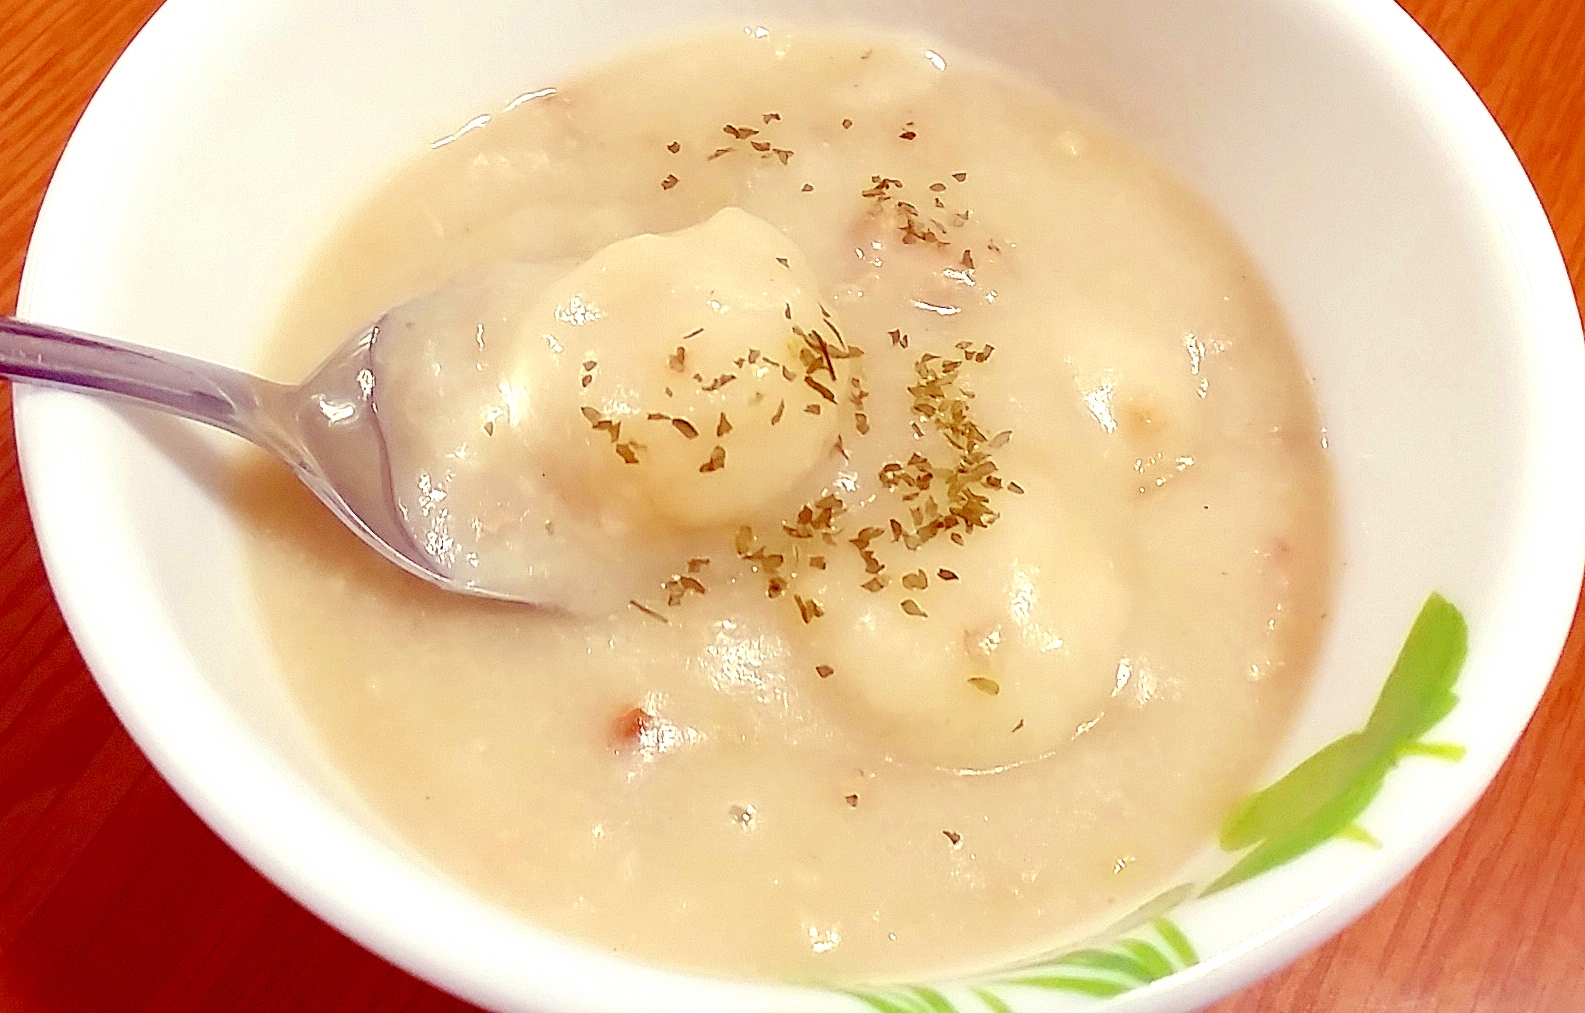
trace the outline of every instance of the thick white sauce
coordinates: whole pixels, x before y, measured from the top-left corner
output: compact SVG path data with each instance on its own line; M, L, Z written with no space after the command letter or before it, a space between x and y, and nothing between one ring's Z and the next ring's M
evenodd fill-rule
M469 886L549 927L650 960L736 975L877 979L968 968L1049 947L1162 889L1246 789L1289 718L1325 615L1331 542L1330 486L1311 395L1275 308L1242 250L1205 207L1148 162L1039 92L906 43L804 33L729 32L638 53L526 101L430 151L342 224L293 303L266 366L286 379L303 373L344 334L389 306L377 395L409 521L442 566L535 588L564 610L499 606L436 592L374 558L271 465L248 469L237 502L255 522L258 590L285 676L353 781L415 846Z
M397 493L414 539L438 568L455 577L539 603L597 615L647 594L698 551L720 548L720 534L796 512L798 489L834 475L833 452L845 419L834 394L818 415L804 410L820 389L845 392L857 378L803 255L774 225L731 206L668 237L646 234L619 240L577 266L512 265L459 281L402 306L382 321L375 354L375 396ZM806 368L799 355L825 339L838 356Z

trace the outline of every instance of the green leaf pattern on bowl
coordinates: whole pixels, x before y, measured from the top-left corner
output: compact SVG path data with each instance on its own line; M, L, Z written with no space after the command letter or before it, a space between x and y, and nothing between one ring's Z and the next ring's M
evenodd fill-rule
M1418 741L1450 712L1458 700L1452 689L1467 652L1467 626L1460 612L1439 593L1430 595L1411 630L1364 729L1339 738L1310 757L1272 785L1249 796L1223 823L1219 844L1227 851L1249 850L1230 869L1207 887L1205 893L1215 893L1291 860L1340 834L1355 838L1362 832L1354 823L1380 791L1387 775L1404 756L1416 753L1458 759L1462 754L1457 747L1429 746Z
M1173 974L1198 962L1198 955L1178 925L1164 917L1153 920L1147 928L1126 934L1105 945L1075 949L1008 969L983 981L968 991L988 1013L1011 1013L1012 1009L1001 993L1007 989L1030 988L1102 999L1110 998ZM971 1013L979 1010L953 1001L936 989L918 985L905 985L885 988L850 989L846 993L878 1013Z
M1421 740L1457 705L1454 686L1467 654L1468 629L1461 612L1439 593L1432 593L1422 606L1364 728L1328 744L1271 785L1250 795L1225 819L1218 839L1223 850L1243 853L1228 870L1202 889L1186 883L1161 899L1169 906L1191 897L1217 893L1284 864L1335 838L1380 847L1374 836L1356 822L1381 790L1387 776L1405 756L1422 756L1451 762L1463 758L1462 745ZM875 1013L1007 1013L1016 1013L1008 997L1023 989L1036 989L1105 1001L1198 964L1197 951L1178 925L1163 914L1104 943L1069 950L981 976L956 1001L940 990L920 984L839 989Z

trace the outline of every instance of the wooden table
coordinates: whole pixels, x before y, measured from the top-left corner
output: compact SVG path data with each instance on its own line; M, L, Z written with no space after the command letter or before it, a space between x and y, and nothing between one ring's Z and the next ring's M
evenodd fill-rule
M2 397L0 460L0 1012L101 1013L124 1010L259 1013L415 1013L472 1009L383 962L327 927L256 874L205 828L151 768L112 715L77 655L48 588L22 495L11 434L9 397ZM1217 1013L1580 1013L1585 1007L1585 629L1579 618L1535 722L1479 807L1407 882L1360 922L1295 966L1215 1008ZM1517 149L1553 221L1579 295L1585 282L1585 0L1410 0L1406 5L1473 82ZM0 0L0 311L12 309L28 236L53 165L91 91L159 0Z

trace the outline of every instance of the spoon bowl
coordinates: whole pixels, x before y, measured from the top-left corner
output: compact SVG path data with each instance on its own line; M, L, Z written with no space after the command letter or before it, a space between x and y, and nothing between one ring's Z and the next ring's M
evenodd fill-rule
M439 572L411 534L392 490L388 451L376 411L374 353L381 323L361 329L335 349L300 385L285 385L200 359L10 317L0 318L0 375L35 384L105 395L215 426L252 442L280 458L345 525L390 562L444 590L502 601L527 602L524 598Z

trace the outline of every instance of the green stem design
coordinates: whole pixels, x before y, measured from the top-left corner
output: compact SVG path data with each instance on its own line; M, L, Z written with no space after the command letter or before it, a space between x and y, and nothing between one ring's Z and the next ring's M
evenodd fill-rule
M980 1002L986 1006L990 1013L1014 1013L1011 1007L989 990L981 988L971 990Z
M1335 837L1339 839L1352 841L1378 850L1382 848L1382 844L1373 834L1357 823L1351 823L1339 830Z
M1198 963L1198 954L1180 928L1168 918L1158 917L1149 924L1160 944L1142 935L1126 935L1105 946L1093 946L1063 953L1037 964L1020 968L1013 976L999 980L996 984L1024 986L1109 998L1162 979Z
M1081 948L1036 961L994 981L985 982L969 991L990 1013L1013 1013L1011 1005L990 987L1034 988L1102 999L1111 998L1174 974L1198 962L1198 955L1179 927L1163 916L1149 923L1157 941L1148 938L1143 929L1102 946ZM937 990L916 984L889 988L851 989L844 993L879 1013L967 1013Z
M931 988L915 985L909 989L920 1002L923 1008L931 1013L956 1013L954 1006L939 992Z
M1172 951L1180 966L1188 967L1199 963L1199 956L1186 936L1177 925L1165 917L1154 919L1153 927Z
M1452 762L1457 762L1463 759L1466 752L1465 747L1457 743L1427 742L1410 742L1401 747L1400 756L1422 756Z
M1138 986L1097 978L1089 978L1073 975L1039 975L1008 980L1003 984L1034 987L1050 991L1068 992L1098 998L1111 998L1122 994Z

